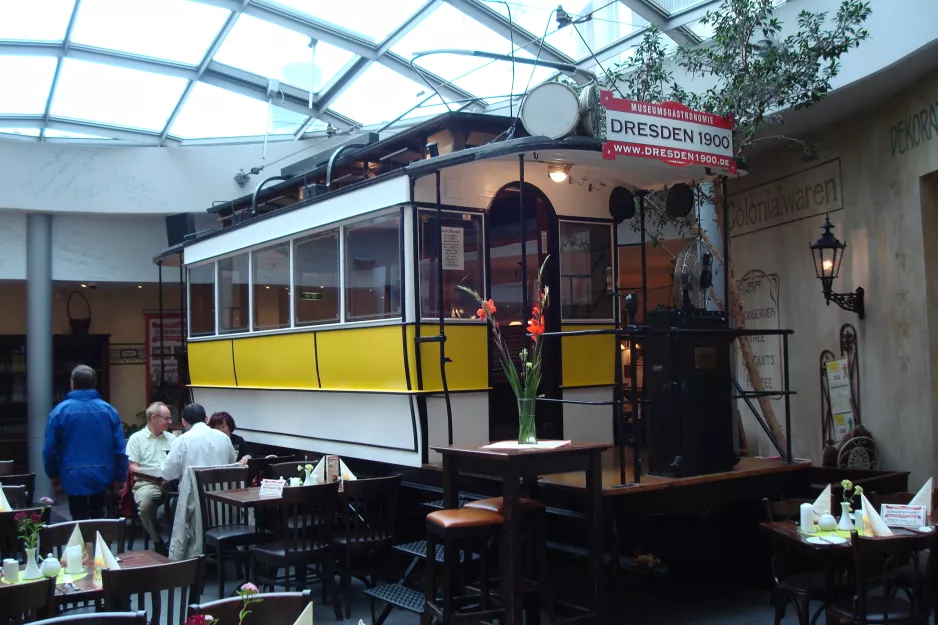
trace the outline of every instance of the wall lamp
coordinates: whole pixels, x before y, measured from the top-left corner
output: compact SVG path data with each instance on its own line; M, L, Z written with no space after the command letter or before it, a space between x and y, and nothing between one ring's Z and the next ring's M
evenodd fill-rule
M548 174L551 180L557 183L561 183L566 180L571 167L569 164L559 163L548 163Z
M854 293L832 293L832 283L838 277L846 244L838 240L831 231L833 227L827 215L822 227L822 234L816 242L809 244L812 254L817 278L821 280L824 296L828 306L832 301L844 310L857 313L860 319L864 319L864 288L858 287Z

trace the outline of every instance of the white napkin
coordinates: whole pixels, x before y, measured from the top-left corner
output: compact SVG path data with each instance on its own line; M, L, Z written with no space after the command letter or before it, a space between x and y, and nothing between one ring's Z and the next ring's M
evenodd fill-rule
M93 582L95 586L102 587L101 574L101 569L115 570L119 570L120 567L116 559L103 539L99 532L96 535L94 566L94 575Z
M831 503L832 489L830 483L826 487L815 501L813 505L814 510L818 515L829 514L831 513Z
M312 475L315 481L320 484L325 483L325 467L326 469L325 457L322 457L314 469ZM352 473L341 459L339 459L340 472L342 481L353 480L357 480L356 476Z
M313 607L312 603L308 603L305 608L301 614L294 623L294 625L313 625Z
M909 505L914 506L925 506L928 513L932 512L933 479L929 478L927 481L910 502Z
M0 490L0 512L9 512L13 510L9 503L1 487Z
M893 536L892 532L885 523L879 514L862 493L861 495L861 503L862 529L864 534L875 536Z
M71 535L67 544L62 551L62 555L61 562L64 567L66 564L66 550L70 547L78 546L81 548L82 556L82 563L85 563L88 559L88 555L86 545L79 528L79 524L77 522L73 528Z

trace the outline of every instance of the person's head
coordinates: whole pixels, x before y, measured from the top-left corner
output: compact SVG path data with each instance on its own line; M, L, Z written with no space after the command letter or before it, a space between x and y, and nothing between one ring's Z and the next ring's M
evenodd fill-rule
M182 424L185 430L189 430L194 425L198 423L204 423L206 419L206 414L205 410L201 405L194 403L184 406L181 416Z
M72 390L90 390L95 389L97 378L95 371L90 367L86 365L77 365L72 371L70 377L71 386Z
M154 402L147 408L145 413L149 429L158 436L169 429L172 424L171 414L169 409L163 402Z
M211 415L208 422L209 427L219 430L230 436L236 428L235 422L232 416L226 412L216 412Z

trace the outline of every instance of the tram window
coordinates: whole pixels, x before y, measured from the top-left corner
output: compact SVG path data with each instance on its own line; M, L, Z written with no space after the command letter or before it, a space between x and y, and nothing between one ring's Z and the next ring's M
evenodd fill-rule
M247 252L218 260L219 280L219 333L227 333L248 331L248 314L249 292L248 288L249 268L249 261Z
M285 328L290 326L290 308L289 277L290 273L289 242L254 251L252 261L253 283L253 305L254 309L253 320L254 329L259 330Z
M603 224L561 221L560 225L561 311L563 319L573 319L608 320L613 318L612 299L609 294L613 278L611 246L612 247L611 225Z
M468 293L456 288L462 284L482 294L484 287L484 275L482 253L482 216L473 214L444 212L442 216L443 240L443 298L444 316L451 318L473 318L479 306ZM420 285L421 313L423 317L439 317L439 295L437 289L439 284L438 257L438 229L436 211L421 211L419 215L420 222L419 233Z
M192 267L188 269L189 297L188 301L189 315L189 330L190 336L200 336L211 335L215 333L215 297L214 293L215 271L215 263L209 263L203 265Z
M348 321L401 317L400 285L401 281L400 215L394 214L345 227L345 258L346 318Z
M302 325L338 322L340 313L339 256L339 248L338 229L296 240L294 244L294 290L296 325Z

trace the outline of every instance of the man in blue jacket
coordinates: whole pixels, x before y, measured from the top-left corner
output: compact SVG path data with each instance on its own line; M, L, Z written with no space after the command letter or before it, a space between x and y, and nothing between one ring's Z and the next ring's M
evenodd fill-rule
M68 495L69 508L73 521L105 517L107 488L112 484L119 490L123 489L128 467L122 423L118 413L111 405L102 399L96 389L96 372L86 365L78 365L71 373L71 390L66 399L53 409L47 423L43 453L45 473Z

